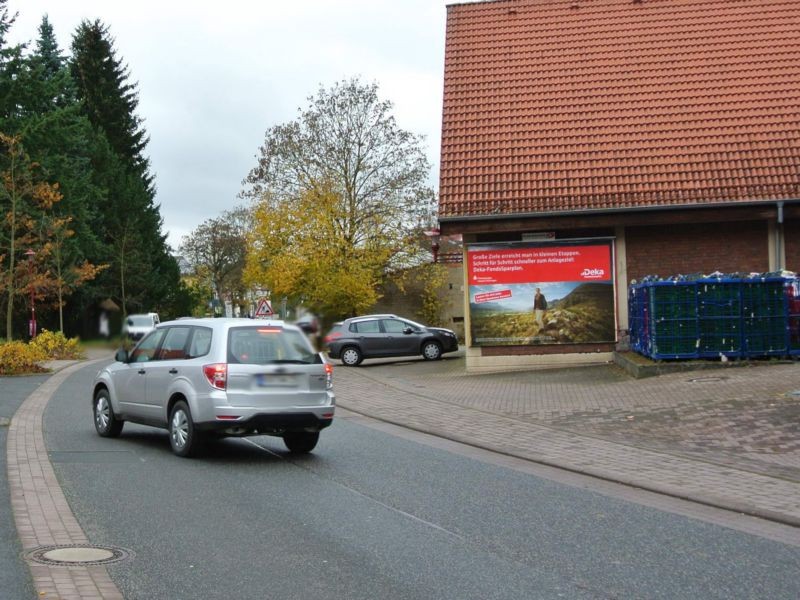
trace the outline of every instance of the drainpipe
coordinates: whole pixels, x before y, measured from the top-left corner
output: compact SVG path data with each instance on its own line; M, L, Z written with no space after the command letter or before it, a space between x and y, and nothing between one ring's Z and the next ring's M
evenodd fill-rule
M777 225L775 235L775 256L777 271L783 270L782 255L782 247L784 212L783 214L784 204L783 200L776 203L777 207Z

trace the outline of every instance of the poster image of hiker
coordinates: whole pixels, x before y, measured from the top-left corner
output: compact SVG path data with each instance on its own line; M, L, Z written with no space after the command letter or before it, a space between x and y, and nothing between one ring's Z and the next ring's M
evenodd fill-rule
M469 309L472 345L515 345L614 342L615 338L614 290L611 263L611 249L608 243L583 245L547 245L503 244L472 246L468 248Z

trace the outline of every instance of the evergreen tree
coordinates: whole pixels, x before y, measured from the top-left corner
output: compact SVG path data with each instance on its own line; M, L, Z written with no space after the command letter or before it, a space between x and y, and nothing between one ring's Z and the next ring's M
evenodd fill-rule
M143 154L148 140L140 119L135 112L138 105L137 85L129 82L129 71L118 59L107 27L96 19L94 22L82 21L73 36L71 69L74 78L78 85L78 94L83 103L84 112L95 127L102 129L115 153L122 157L136 174L142 176L150 187L151 181L148 172L148 162Z
M64 197L59 207L63 216L70 216L83 250L81 254L95 257L98 253L98 241L93 229L97 216L94 209L103 193L92 181L92 158L97 143L95 134L88 120L83 114L66 60L62 55L55 40L52 27L45 15L42 21L34 51L27 60L28 68L20 87L29 90L24 95L27 100L27 114L19 129L24 136L27 149L40 165L44 176L48 181L57 182Z
M16 107L14 91L16 79L20 70L23 66L22 57L24 46L20 45L8 46L7 41L7 36L16 18L16 14L10 15L7 8L7 0L0 0L0 131L4 131L4 120L16 113Z
M39 37L36 43L34 55L42 67L42 73L45 78L52 79L56 77L66 64L66 60L62 55L59 49L52 25L50 24L47 14L43 18L39 28Z
M6 38L8 33L16 18L16 14L10 14L7 7L7 0L0 0L0 49L6 49Z
M105 138L106 143L97 145L94 157L95 184L107 191L98 208L99 220L96 231L100 232L105 246L106 260L112 266L99 278L113 292L108 294L117 300L124 312L158 310L171 312L165 304L179 286L179 269L166 244L159 208L154 202L155 191L144 152L148 139L140 119L135 114L138 98L135 84L129 82L129 73L117 57L108 28L97 20L93 22L84 21L77 29L73 39L70 66L84 112L98 135Z
M20 136L29 154L37 162L40 177L46 181L57 184L63 198L46 218L47 223L69 222L70 235L64 237L59 245L59 267L66 274L74 264L101 265L103 258L102 244L95 233L97 218L95 208L103 195L103 190L95 185L91 160L96 142L96 134L82 110L67 62L59 48L51 25L45 15L39 28L39 36L30 55L23 58L21 67L18 71L13 92L17 111L5 121L5 129ZM84 312L83 296L96 294L95 285L90 284L64 306L62 297L58 303L59 313L63 312L72 333L77 315ZM46 327L63 329L64 320L60 313L57 323L54 314L50 314L51 322L45 321ZM50 229L43 221L41 229L44 245ZM63 297L63 289L58 293Z
M51 310L40 315L48 328L63 324L70 334L91 335L95 330L99 301L111 297L126 310L157 310L167 316L187 313L191 308L190 291L180 284L179 266L169 252L158 205L154 204L155 191L144 151L148 138L135 111L138 101L135 84L128 83L128 71L116 57L112 39L100 21L81 23L71 44L75 55L67 60L59 47L49 20L45 15L30 53L25 45L6 46L6 37L16 15L9 15L5 0L0 0L0 134L15 151L0 152L0 172L17 173L22 155L31 167L25 172L60 199L41 209L34 204L36 196L20 187L7 186L0 198L0 212L19 216L25 226L16 233L0 222L2 289L0 308L16 327L24 322L23 303L12 301L20 292L21 245L12 242L13 238L34 249L42 276L37 288L42 294L36 305Z

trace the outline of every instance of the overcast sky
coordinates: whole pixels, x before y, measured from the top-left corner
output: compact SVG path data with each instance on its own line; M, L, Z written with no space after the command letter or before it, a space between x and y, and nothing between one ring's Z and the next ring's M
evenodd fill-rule
M357 75L365 83L377 82L382 99L391 100L399 127L426 137L426 151L433 166L431 183L438 188L438 176L446 7L448 0L229 0L221 2L171 0L130 2L119 0L7 0L10 13L19 13L9 37L12 42L35 41L43 14L47 14L64 54L68 54L73 32L83 19L99 19L110 28L118 58L128 65L132 81L138 82L139 102L138 113L151 140L147 148L168 241L176 250L182 238L199 224L242 202L237 198L243 178L256 163L256 155L268 127L293 120L317 89Z

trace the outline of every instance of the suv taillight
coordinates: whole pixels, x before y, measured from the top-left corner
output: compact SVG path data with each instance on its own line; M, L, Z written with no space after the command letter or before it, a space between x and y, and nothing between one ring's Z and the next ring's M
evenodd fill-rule
M333 365L329 363L325 363L326 383L326 389L328 390L332 389L333 385Z
M203 371L210 385L216 389L225 390L227 382L227 363L216 363L216 364L203 365Z

